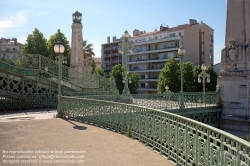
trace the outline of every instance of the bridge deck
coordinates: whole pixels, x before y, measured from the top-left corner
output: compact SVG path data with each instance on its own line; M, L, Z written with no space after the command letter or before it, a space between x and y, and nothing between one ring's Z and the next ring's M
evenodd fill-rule
M51 118L54 116L49 115L39 114L32 114L17 116L7 116L0 116L0 151L7 150L29 150L33 151L44 150L55 150L62 151L77 150L86 151L84 161L84 163L76 164L69 164L72 165L78 165L93 166L100 165L104 166L117 165L125 165L162 166L160 165L168 166L172 166L173 164L157 153L142 144L123 135L104 129L90 125L73 121L69 121L55 118L56 119L36 120L23 120L26 119L38 119L39 115L43 117ZM3 159L1 154L0 160L2 163ZM17 164L22 166L27 164ZM64 165L60 163L55 165ZM38 165L36 164L28 164L30 165Z

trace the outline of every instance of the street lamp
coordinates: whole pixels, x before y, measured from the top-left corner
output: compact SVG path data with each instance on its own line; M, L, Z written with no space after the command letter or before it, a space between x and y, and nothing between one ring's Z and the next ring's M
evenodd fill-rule
M203 103L205 103L205 80L207 77L207 81L209 84L210 80L210 75L207 73L206 73L205 69L206 71L206 67L204 63L203 63L201 67L202 72L198 75L198 82L201 83L201 77L203 80L202 79L203 89Z
M58 115L61 116L61 101L60 103L61 97L61 87L62 71L62 63L67 63L67 58L63 56L64 48L64 47L60 41L61 40L58 40L54 47L54 52L59 55L55 57L57 58L55 58L58 65L58 108L57 106L58 110Z
M125 77L123 79L123 83L125 83L124 89L123 92L125 94L130 94L130 91L128 87L128 82L131 83L131 79L128 75L129 73L127 65L128 58L127 57L127 53L133 49L133 47L132 43L128 40L130 36L127 30L126 30L123 35L123 42L119 43L118 48L119 52L123 54L124 61L124 65L126 70Z
M184 101L183 86L183 58L186 52L184 48L181 46L178 51L178 53L180 57L180 63L181 77L181 85L180 100L180 109L183 110L184 110L185 106L184 105Z

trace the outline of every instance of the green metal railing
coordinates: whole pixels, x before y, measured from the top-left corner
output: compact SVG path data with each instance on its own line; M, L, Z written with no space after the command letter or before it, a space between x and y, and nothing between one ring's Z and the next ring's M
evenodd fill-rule
M173 160L177 165L208 166L216 165L243 166L250 166L250 143L237 137L223 131L199 122L174 114L150 108L128 104L109 101L100 100L77 97L62 96L61 99L64 117L76 119L85 122L96 125L125 134L130 128L131 137L138 140L148 146L159 152L170 160Z
M57 97L55 94L51 93L38 93L26 94L18 95L13 93L13 94L4 95L3 97L0 97L0 111L19 110L37 109L44 108L56 108L57 104Z
M17 75L36 75L40 73L42 73L47 74L49 79L54 79L52 80L57 81L58 77L59 66L56 62L51 59L41 55L35 54L27 54L20 56L20 59L14 63L13 61L1 61L0 59L0 69L10 72ZM109 92L112 94L118 94L118 91L115 86L115 82L113 80L94 74L84 74L76 71L66 66L62 65L62 84L65 84L65 86L68 86L74 89L74 88L95 89L101 89Z
M152 94L140 94L118 95L89 95L85 93L77 92L71 92L67 93L63 93L63 95L70 96L76 96L80 97L85 98L100 100L110 101L133 104L146 107L158 109L179 109L180 105L180 93L174 93ZM209 107L218 106L219 101L218 100L218 93L217 91L215 92L206 92L204 96L204 92L184 92L184 102L185 108L192 108ZM205 100L202 99L205 95Z

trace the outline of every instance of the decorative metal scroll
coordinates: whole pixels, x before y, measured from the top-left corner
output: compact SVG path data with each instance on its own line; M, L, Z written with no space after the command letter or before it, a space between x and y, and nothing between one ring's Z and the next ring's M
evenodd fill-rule
M205 124L177 115L150 108L122 103L108 101L74 97L67 97L65 96L61 98L64 116L67 118L72 118L124 134L128 131L128 126L130 127L131 133L131 137L138 140L176 163L176 165L195 165L204 166L213 165L242 166L250 166L250 143L246 141L228 133Z

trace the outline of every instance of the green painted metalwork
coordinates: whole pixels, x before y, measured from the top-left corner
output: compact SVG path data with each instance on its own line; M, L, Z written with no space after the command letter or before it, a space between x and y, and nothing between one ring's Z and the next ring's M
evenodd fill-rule
M16 61L19 63L8 62L6 61L4 62L0 60L0 69L10 72L17 75L35 75L40 73L44 73L50 76L51 79L57 80L58 76L59 69L59 65L56 62L49 58L45 57L41 55L33 54L31 54L21 55L19 61ZM62 77L61 82L66 84L70 84L72 88L73 87L75 86L84 89L88 88L89 89L98 88L107 90L111 93L114 94L118 94L118 90L116 89L115 82L102 76L93 74L86 74L80 73L64 65L62 65Z
M53 101L57 100L58 88L58 83L61 83L63 93L76 92L82 92L86 94L107 94L118 94L118 90L117 90L114 82L98 75L85 75L72 70L65 66L62 66L62 78L59 82L58 75L58 64L55 63L55 61L40 55L23 55L19 60L15 62L11 61L0 61L0 93L1 101L0 111L7 110L13 110L26 108L27 109L32 109L36 107L40 108L41 106L46 107L56 107L55 102ZM94 88L85 87L85 84L81 84L81 82L75 83L73 79L67 75L70 74L79 76L83 80L90 80L90 82L84 81L90 83L90 86L94 85ZM38 105L34 102L30 104L22 100L27 97L27 94L33 98L31 99L37 99ZM40 97L41 95L46 96L52 96L47 98L52 102L48 104L46 100L45 100ZM25 108L19 104L27 103L26 104ZM17 98L13 98L10 96L17 96ZM41 105L39 102L45 102ZM26 106L30 106L30 108L26 107Z
M132 104L147 107L159 109L177 109L179 110L180 105L179 98L180 94L178 93L174 93L152 94L140 94L118 95L86 95L86 93L74 92L75 93L68 92L70 93L63 93L63 95L72 96L76 96L93 99L110 101L126 103L127 100L123 100L124 98L129 99L131 105ZM201 92L184 92L184 102L185 108L192 108L209 107L213 107L211 106L217 107L218 105L218 99L217 101L218 92L206 92L205 94L206 102L204 103L202 99L203 99L203 93Z
M129 76L128 65L127 67L128 58L127 53L128 55L129 51L133 50L134 47L133 46L132 42L129 41L129 38L130 36L127 30L126 30L123 35L123 40L122 42L118 44L118 48L119 52L123 54L122 58L123 57L125 59L124 62L125 70L126 68L125 77L123 79L123 83L125 83L124 87L123 94L130 94L130 89L129 91L128 83L132 82L131 81L131 78Z
M64 96L61 98L64 117L75 119L102 127L125 134L127 130L127 126L130 126L131 132L131 137L138 140L148 146L159 152L170 160L172 160L178 165L206 166L210 165L245 166L250 166L250 143L237 137L223 131L199 122L174 114L150 108L128 104L108 101L91 99L76 97L70 97Z
M186 109L182 111L179 108L179 93L175 93L153 94L143 94L137 95L139 94L127 95L87 95L86 93L72 92L74 93L69 92L62 95L69 96L77 96L80 98L86 98L100 100L110 101L122 103L127 103L148 108L153 108L181 115L215 127L219 127L219 122L221 109L218 107L218 103L216 99L217 95L217 92L211 92L206 94L208 103L196 102L198 100L196 96L200 97L200 101L202 101L203 94L202 92L196 93L188 93L184 95L189 97L186 102L184 102Z

